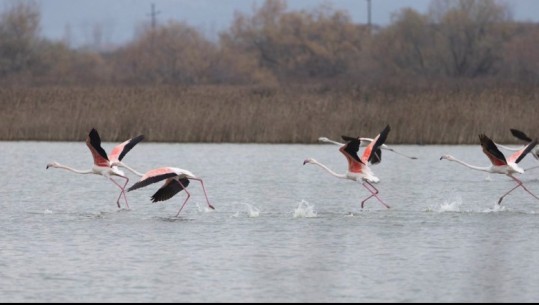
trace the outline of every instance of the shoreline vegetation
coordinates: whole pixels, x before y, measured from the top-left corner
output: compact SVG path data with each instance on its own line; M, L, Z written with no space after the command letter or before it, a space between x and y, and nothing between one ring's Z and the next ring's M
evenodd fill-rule
M295 143L302 144L317 143L318 137L323 136L339 140L341 135L373 137L388 123L392 128L387 144L478 144L478 133L485 133L499 143L522 143L512 137L509 128L518 128L533 137L539 136L539 87L513 84L478 86L469 83L460 85L420 86L386 85L378 87L344 86L328 85L260 86L166 86L30 87L0 87L0 141L84 141L90 128L95 128L103 134L103 141L118 142L139 134L145 134L145 142L216 143Z

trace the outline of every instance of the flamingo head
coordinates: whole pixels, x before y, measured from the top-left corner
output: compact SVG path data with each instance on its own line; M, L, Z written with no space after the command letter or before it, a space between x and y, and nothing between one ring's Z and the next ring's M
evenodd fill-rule
M316 163L316 160L311 158L308 158L304 160L303 165L307 164L311 164Z
M445 159L450 161L454 161L455 159L453 156L449 155L443 155L440 157L440 161L441 160Z
M56 168L60 165L59 164L58 162L53 162L48 164L47 163L46 169L50 168L51 167Z
M320 142L324 142L326 143L331 141L326 137L319 137L318 140Z

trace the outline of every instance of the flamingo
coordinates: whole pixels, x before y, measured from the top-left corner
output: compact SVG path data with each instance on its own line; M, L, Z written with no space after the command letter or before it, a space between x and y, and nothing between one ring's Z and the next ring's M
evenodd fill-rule
M342 179L346 179L354 181L362 181L362 185L372 194L361 202L361 208L363 208L366 201L373 197L377 198L380 203L389 209L390 207L381 200L378 196L379 191L372 183L379 183L379 178L375 176L367 164L380 157L373 152L379 151L380 146L384 143L390 130L390 126L388 124L384 130L372 140L365 149L361 158L359 158L357 153L361 144L361 139L352 137L342 136L342 139L347 142L338 149L346 158L348 162L348 171L344 174L338 174L323 164L312 158L306 159L302 164L314 164L319 166L335 177Z
M442 155L440 160L445 159L450 161L454 161L474 170L482 171L490 173L505 174L517 182L517 186L516 186L501 196L498 201L498 204L501 204L502 200L510 193L517 188L521 187L535 198L539 200L539 197L530 192L519 179L514 176L515 173L523 174L524 170L517 164L538 144L536 139L518 151L510 155L508 159L501 153L495 143L490 138L483 134L480 134L479 137L481 146L483 151L490 160L492 165L488 167L480 167L471 165L457 159L450 155Z
M92 169L86 170L80 170L55 162L47 164L46 169L51 168L58 168L63 169L80 174L94 174L101 175L110 180L121 189L121 191L116 202L119 209L120 207L120 199L123 193L127 208L129 207L125 191L125 189L130 179L117 167L124 167L138 175L142 175L121 161L130 150L138 143L143 140L144 136L142 135L132 138L114 147L109 155L104 150L101 145L101 140L97 130L92 129L86 139L86 143L93 157L94 163ZM111 178L115 176L125 180L125 184L123 186Z
M380 148L383 149L390 151L397 154L413 160L418 159L417 157L407 155L397 151L390 147L385 144L382 144ZM334 144L340 146L342 146L346 144L333 140L332 140L326 137L319 137L318 140L319 142L326 143ZM375 139L369 138L361 137L359 138L360 142L360 147L365 147ZM381 162L381 150L378 150L377 154L378 158L373 160L373 161L372 165L377 164Z
M178 193L183 190L187 193L187 197L176 215L177 218L178 216L187 202L191 195L186 188L190 184L190 180L195 180L200 182L209 208L215 209L210 203L205 189L203 180L197 177L190 171L183 169L171 167L163 167L159 168L153 169L144 174L140 180L129 188L127 192L132 191L149 185L166 179L165 183L151 198L153 203L168 200Z

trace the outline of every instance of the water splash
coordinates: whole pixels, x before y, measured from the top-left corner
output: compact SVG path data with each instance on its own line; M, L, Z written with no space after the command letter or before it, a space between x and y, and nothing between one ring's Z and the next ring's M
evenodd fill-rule
M196 206L199 213L210 213L216 211L210 208L206 205L201 206L197 201Z
M307 201L303 200L299 202L298 206L294 211L294 215L293 213L294 218L308 218L317 217L317 214L315 210L314 211L314 206L310 204Z
M461 198L457 198L456 200L452 201L445 201L441 204L438 206L431 206L426 210L440 213L447 212L461 212L461 207L463 203Z
M248 209L248 213L249 217L255 218L253 217L259 217L260 213L260 210L256 207L247 203L243 203Z
M256 207L248 203L239 203L247 208L247 213L248 217L253 218L259 217L260 215L260 210ZM238 218L244 212L240 211L236 211L235 213L230 216L230 217L234 218Z
M506 211L508 210L506 206L500 205L496 203L495 203L492 208L489 208L482 211L484 213L490 213L495 212L493 213Z

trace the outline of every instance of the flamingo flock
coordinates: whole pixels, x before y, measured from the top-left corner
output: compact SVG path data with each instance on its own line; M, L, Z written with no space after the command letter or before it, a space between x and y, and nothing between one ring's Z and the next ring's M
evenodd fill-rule
M54 168L59 168L79 174L90 174L101 175L118 187L121 191L116 201L117 207L121 208L120 202L123 195L126 208L130 209L126 193L163 181L165 183L150 197L153 203L167 201L183 190L187 195L176 214L177 218L192 195L187 189L191 181L198 181L202 188L208 208L215 209L210 202L203 180L188 170L175 167L162 167L151 169L144 173L139 172L123 162L124 157L139 143L144 139L143 135L136 136L114 147L109 154L102 148L100 136L96 129L91 129L86 139L86 144L89 149L93 159L93 165L91 169L80 170L55 162L48 163L45 169ZM321 168L334 177L358 183L368 191L369 195L360 202L362 210L367 200L375 197L386 209L391 208L379 197L380 191L374 185L381 181L373 172L371 166L380 164L382 159L382 149L387 150L413 160L418 158L398 152L384 143L391 129L388 124L375 138L342 136L343 143L332 140L325 137L320 137L318 142L335 144L339 146L339 151L346 159L348 166L348 170L341 174L335 172L327 166L312 158L308 158L303 161L303 165L312 164ZM538 196L531 192L515 174L524 174L525 170L518 165L527 154L531 154L535 159L539 160L539 148L536 140L529 137L523 132L512 128L510 133L527 144L517 148L508 147L498 144L484 134L479 134L479 141L483 152L491 162L491 166L483 167L471 165L448 154L442 155L440 159L454 162L474 170L506 175L516 182L516 186L503 193L498 200L498 206L505 197L515 190L520 187L534 198L539 200ZM130 178L119 168L124 168L141 179L126 190ZM498 148L515 151L507 157ZM365 147L360 157L358 153L361 147Z
M79 170L54 162L47 164L46 169L53 168L57 168L64 169L79 174L94 174L104 176L120 188L121 191L116 203L120 209L120 199L122 195L124 196L126 207L129 208L127 197L125 189L130 179L118 167L124 167L137 176L142 177L139 181L129 188L128 192L166 179L165 183L151 198L153 202L166 201L184 189L187 196L176 216L178 216L190 197L190 193L186 189L192 179L201 183L207 202L209 208L215 209L210 203L202 180L189 171L177 168L169 167L165 167L153 169L143 174L121 161L129 151L138 143L143 140L144 136L140 135L126 141L114 147L109 155L105 152L101 145L101 140L97 130L92 129L86 139L86 143L92 155L94 162L92 169L84 170ZM124 179L125 183L121 185L112 178L117 177Z

